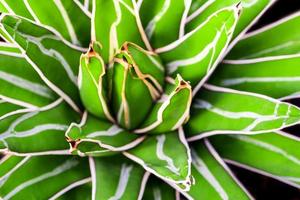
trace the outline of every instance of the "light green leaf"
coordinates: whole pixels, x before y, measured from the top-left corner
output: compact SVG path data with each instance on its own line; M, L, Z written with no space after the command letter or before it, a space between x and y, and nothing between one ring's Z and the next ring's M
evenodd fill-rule
M64 134L70 123L78 120L78 114L70 108L67 104L63 103L61 99L45 107L32 109L30 110L26 109L8 116L0 121L0 147L1 151L19 155L30 154L69 154L68 150L68 143L66 142Z
M228 163L253 171L257 173L271 177L300 189L300 151L299 153L300 142L299 138L293 136L282 132L271 132L262 134L247 136L249 135L229 135L215 136L211 138L211 142L223 158L225 158Z
M2 30L6 32L18 45L20 48L22 53L26 59L38 73L45 83L54 91L65 99L75 110L79 111L80 99L78 94L77 79L79 60L81 52L65 44L60 37L56 35L47 29L22 18L9 15L3 15L1 20Z
M93 185L92 192L92 199L102 200L106 200L108 199L112 200L116 200L120 199L125 200L141 199L149 174L148 172L145 172L143 168L129 160L120 155L118 156L109 157L101 158L89 158Z
M124 155L143 166L145 170L146 170L166 181L168 181L176 185L184 190L189 190L191 182L190 178L191 168L191 164L190 151L184 136L183 130L181 129L177 132L171 132L163 134L156 136L150 136L144 140L141 144L134 148L124 153Z
M71 125L66 133L66 137L70 145L71 151L76 151L80 155L105 155L111 151L123 151L132 148L137 145L144 140L144 136L140 136L126 131L120 128L116 125L106 121L102 121L86 113L84 113L81 123L77 124L73 123Z
M190 107L192 99L192 92L191 87L188 82L183 80L179 74L176 79L174 84L167 85L166 90L166 94L163 94L161 98L157 101L154 107L148 116L148 117L139 128L134 131L136 133L142 133L157 134L172 131L177 129L188 120L190 111Z
M139 8L139 12L143 26L147 35L150 40L152 46L156 48L164 46L178 39L184 35L185 19L186 21L187 16L192 0L142 0Z
M118 123L123 127L130 129L134 129L143 122L151 110L155 101L160 97L163 90L164 78L164 70L158 57L158 56L150 52L146 51L131 43L125 43L114 60L112 80L112 101L114 113L117 118ZM144 102L141 104L137 104L137 102Z
M88 13L86 12L72 0L50 0L46 1L34 0L2 0L1 3L6 10L0 10L5 13L14 14L24 17L49 28L58 33L65 39L75 45L87 47L90 41L90 35L89 31L91 27L90 17Z
M222 57L230 40L239 16L240 8L236 5L219 10L208 17L206 21L190 32L178 40L164 47L155 50L166 64L168 73L173 77L179 74L186 80L190 82L193 87L195 87L194 92L198 91L198 90L214 70L219 61Z
M209 85L205 85L204 88L195 99L192 107L193 107L190 120L185 129L190 141L217 134L252 134L263 133L281 129L290 126L294 125L300 122L300 110L294 105L276 100L269 97L257 94L233 90Z
M103 0L93 0L92 27L92 40L100 42L102 46L102 54L103 58L106 63L112 61L114 55L124 42L129 41L134 43L140 46L145 47L144 41L146 43L147 47L150 51L151 47L147 41L147 38L144 32L138 16L136 1L128 0L109 0L111 1Z
M27 107L43 106L48 104L52 102L56 99L56 95L49 89L29 63L26 60L18 48L11 44L7 43L0 42L0 97L8 101L12 101L17 104Z
M191 144L193 147L192 150L192 175L194 179L194 183L191 187L190 191L183 194L190 199L201 200L214 199L212 200L235 199L241 200L244 199L253 199L250 195L241 184L234 176L228 167L219 156L207 140Z
M226 59L246 59L263 57L274 56L279 56L283 55L296 54L300 53L300 32L299 28L300 18L300 12L294 14L268 25L262 28L249 33L244 36L236 45L230 52Z
M90 182L87 159L62 156L47 156L25 157L21 159L13 157L6 158L0 166L0 174L6 170L6 174L0 178L0 198L4 200L13 200L26 199L30 200L41 199L48 199L52 200L59 196L73 187ZM10 171L7 171L8 167Z
M222 65L220 65L214 74L211 78L209 82L216 85L220 86L227 87L234 89L263 94L275 98L287 99L299 97L300 93L300 73L299 69L300 61L300 55L288 55L286 56L278 56L270 58L253 59L245 60L230 60L225 61Z
M261 17L270 6L274 4L275 0L259 0L255 1L251 0L209 0L205 1L199 0L195 0L191 6L191 7L194 12L190 13L189 17L187 18L187 22L186 29L188 32L193 30L200 24L204 22L210 15L216 12L216 11L225 7L240 3L242 7L241 15L236 28L233 35L233 39L237 39L231 44L233 45L237 42L244 33Z

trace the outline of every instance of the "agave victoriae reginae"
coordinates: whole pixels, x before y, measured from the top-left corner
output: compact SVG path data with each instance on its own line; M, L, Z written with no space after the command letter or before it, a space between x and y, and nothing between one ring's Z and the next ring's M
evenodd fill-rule
M236 199L240 200L253 198L233 175L224 161L274 178L296 187L300 188L300 166L299 139L280 130L300 122L300 110L295 106L282 101L299 97L300 87L299 54L300 46L300 14L297 13L271 25L254 32L246 33L259 17L273 4L274 0L70 0L0 0L1 18L0 34L5 41L0 43L0 148L3 155L0 165L0 199L91 199L95 200L140 199Z

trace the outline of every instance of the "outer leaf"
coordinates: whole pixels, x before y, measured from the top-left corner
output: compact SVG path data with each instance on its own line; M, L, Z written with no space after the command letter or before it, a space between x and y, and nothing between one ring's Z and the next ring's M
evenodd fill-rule
M121 46L124 42L129 41L139 45L143 47L145 46L143 40L147 42L146 36L144 33L140 23L138 14L136 10L136 2L132 0L113 0L109 1L105 0L93 0L92 32L92 40L100 42L102 45L102 55L105 62L107 63L112 60L115 53ZM148 43L148 48L151 48Z
M269 25L255 31L246 34L232 50L228 56L228 59L246 59L263 57L270 56L277 56L300 53L300 31L298 27L300 20L300 12L296 13Z
M50 103L56 99L56 96L46 85L31 66L25 59L21 53L18 48L11 44L1 42L0 45L0 97L20 105L28 107L42 106Z
M92 199L102 200L106 200L108 199L113 200L122 199L123 200L141 199L149 174L143 170L143 168L136 164L120 156L113 156L115 157L95 158L90 157L90 166L92 177L93 186L92 191Z
M263 94L275 98L279 98L283 99L294 98L299 96L300 88L299 86L300 82L300 74L299 70L300 60L300 55L292 55L288 56L280 56L271 58L267 58L244 60L228 60L223 63L217 70L214 74L210 81L210 82L219 86L228 87L235 89L240 90Z
M162 179L170 182L185 190L188 190L191 184L190 179L190 168L191 162L190 153L186 140L185 142L184 134L181 128L178 135L176 132L172 132L155 136L150 136L138 146L124 153L124 155L143 166L146 170L161 178Z
M9 152L15 154L68 154L67 148L69 147L65 140L64 133L67 129L69 124L74 121L78 120L78 115L60 99L52 104L42 108L33 109L28 112L28 109L8 116L0 121L0 147L1 151Z
M139 4L139 11L144 28L147 35L150 40L152 46L156 48L164 46L174 41L183 36L184 32L185 21L191 4L192 0L142 0Z
M90 19L87 13L82 10L81 7L72 0L51 0L47 1L31 0L3 0L0 2L6 10L1 10L2 12L11 14L15 14L26 18L34 21L55 31L60 33L62 37L74 44L80 46L88 46L90 39L90 35L88 31L91 26Z
M192 99L192 92L191 87L188 82L185 81L178 75L175 81L175 84L169 84L166 89L166 92L156 104L143 124L139 128L134 131L137 133L144 133L157 134L172 131L177 129L185 123L189 117L190 107Z
M193 185L191 186L191 190L183 194L190 199L200 200L213 199L215 200L220 199L220 200L227 199L254 199L248 193L243 186L239 183L230 170L215 151L211 145L205 139L205 142L198 142L193 144L192 155L192 175L195 180Z
M20 160L19 158L14 157L10 157L3 162L0 166L0 174L3 170L7 172L4 176L0 177L1 184L0 187L0 198L4 200L16 200L25 198L29 200L40 199L51 199L51 200L75 186L86 183L90 181L86 159L78 159L74 157L56 156L37 156L35 157L25 157L20 161L12 164L12 161ZM9 172L5 168L9 167Z
M209 16L207 20L198 26L193 30L178 40L164 47L157 49L156 52L160 54L161 57L166 64L167 69L170 75L173 77L180 73L184 79L190 81L192 86L195 87L194 93L198 90L215 68L219 61L222 57L230 40L237 22L240 9L238 5L225 8L218 11Z
M70 144L71 150L72 151L78 150L77 151L80 155L84 154L91 155L95 154L104 155L110 151L123 151L132 148L138 144L143 141L144 137L139 137L138 135L130 133L109 122L102 121L86 113L84 113L82 120L80 124L76 124L74 123L71 125L66 133L66 136Z
M240 3L242 7L242 11L241 16L238 23L233 35L233 38L237 39L230 45L233 46L239 39L239 37L243 35L261 16L276 0L260 0L256 1L242 0L209 0L207 1L195 0L191 6L194 11L188 18L186 28L188 32L196 28L200 24L204 22L207 18L207 17L216 12L216 11L225 7Z
M112 84L113 85L112 94L113 109L119 124L128 129L134 129L144 121L153 106L153 102L159 98L163 90L164 78L164 71L160 61L156 55L150 52L146 51L135 45L130 43L125 43L123 46L121 51L116 55L115 62L113 67ZM137 102L144 102L141 104L137 104Z
M297 138L282 132L271 132L273 133L268 133L250 136L242 135L215 136L211 138L212 143L216 148L222 157L226 159L227 162L264 175L274 178L298 188L300 188L300 156L299 152L300 142L299 138Z
M195 140L212 135L219 134L231 133L240 134L252 134L269 132L273 130L277 130L299 123L300 117L300 110L296 106L273 99L266 96L223 88L210 85L205 85L205 89L201 91L198 97L196 97L193 107L191 117L186 127L186 132L189 137L189 140Z
M9 15L3 15L1 20L2 26L1 28L17 43L26 59L38 73L45 83L52 89L66 100L74 109L79 110L78 106L80 103L77 86L77 79L80 51L74 49L67 45L57 36L49 30L22 18ZM74 102L78 104L77 106Z

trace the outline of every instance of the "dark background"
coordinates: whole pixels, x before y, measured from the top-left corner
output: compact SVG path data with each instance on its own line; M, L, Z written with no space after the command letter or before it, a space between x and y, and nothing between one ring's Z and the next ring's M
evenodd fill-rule
M300 189L298 189L280 182L274 179L270 178L235 167L230 165L231 168L236 175L238 179L242 182L251 194L258 200L300 200ZM257 24L252 27L252 30L262 27L267 24L271 23L280 19L295 12L300 11L300 0L277 0L277 2L263 15L261 19ZM300 125L292 128L287 129L286 131L296 136L300 137ZM300 100L295 100L291 102L300 106ZM299 26L300 29L300 23Z

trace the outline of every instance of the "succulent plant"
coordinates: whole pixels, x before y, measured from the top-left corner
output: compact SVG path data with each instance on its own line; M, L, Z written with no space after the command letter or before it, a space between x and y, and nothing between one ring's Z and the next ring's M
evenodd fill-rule
M201 199L254 199L229 169L228 163L277 179L300 189L300 139L282 130L300 123L300 108L287 102L300 96L300 55L300 12L256 31L248 32L250 28L275 1L271 0L63 0L0 0L0 34L5 42L0 42L0 150L3 156L0 162L0 199L30 200L57 199L127 200L142 199Z

